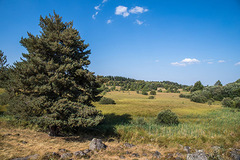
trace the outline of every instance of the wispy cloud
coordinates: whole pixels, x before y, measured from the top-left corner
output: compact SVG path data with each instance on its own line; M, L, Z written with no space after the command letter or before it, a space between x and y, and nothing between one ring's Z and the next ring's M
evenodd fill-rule
M176 66L186 66L186 64L185 63L173 62L172 61L171 65Z
M128 11L133 14L143 13L148 11L148 9L143 9L145 8L137 6Z
M219 60L218 63L225 63L225 60Z
M136 22L138 25L142 25L143 23L144 22L137 19Z
M99 3L99 5L94 7L95 10L100 10L101 3L100 5Z
M235 64L236 66L240 65L240 62L238 62Z
M98 16L98 14L101 9L99 8L104 6L104 3L108 2L106 1L108 0L103 0L102 3L101 3L93 8L96 10L95 14L92 15L92 19L94 19L95 21L97 14Z
M171 65L178 66L187 66L188 65L200 63L200 61L194 58L193 59L189 58L186 58L181 61L179 62L172 62Z
M206 62L209 64L213 64L213 62Z
M117 8L116 6L115 14L118 15L123 15L121 16L126 17L130 15L128 11L127 12L127 7L123 6L118 6Z
M186 58L180 62L183 63L190 64L199 63L200 61L194 58L193 59L189 58Z
M107 24L113 23L112 22L112 20L110 18L108 21L107 19Z

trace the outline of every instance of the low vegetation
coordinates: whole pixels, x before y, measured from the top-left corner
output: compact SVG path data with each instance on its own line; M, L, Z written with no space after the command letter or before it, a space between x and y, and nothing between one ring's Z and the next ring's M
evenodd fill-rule
M116 104L114 100L110 98L102 97L100 101L99 100L99 104Z
M157 116L156 120L155 121L156 124L167 125L169 126L174 125L178 125L179 123L178 116L170 110L169 109L167 110L161 111Z

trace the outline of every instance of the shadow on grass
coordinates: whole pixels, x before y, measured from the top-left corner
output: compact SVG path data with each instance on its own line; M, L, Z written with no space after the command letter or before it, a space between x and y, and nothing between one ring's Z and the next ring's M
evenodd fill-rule
M86 129L80 128L75 131L74 135L70 137L70 136L63 138L67 141L71 141L84 142L94 139L92 138L100 138L106 140L107 140L110 138L118 138L119 135L117 134L115 125L122 125L130 123L131 119L132 121L131 115L127 114L119 115L113 113L111 114L105 114L104 116L105 118L102 123L101 122L98 126L91 128L84 128Z

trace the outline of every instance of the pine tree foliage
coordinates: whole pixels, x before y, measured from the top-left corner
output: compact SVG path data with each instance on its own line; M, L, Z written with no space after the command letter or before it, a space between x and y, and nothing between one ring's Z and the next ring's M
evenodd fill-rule
M48 126L54 133L55 128L74 127L85 127L94 126L101 122L103 118L100 111L96 110L92 103L93 101L97 101L102 97L98 96L100 90L96 90L101 86L97 82L94 73L89 71L87 68L90 63L88 59L91 52L87 49L88 47L81 38L79 33L73 26L73 22L63 23L61 17L54 12L54 15L49 15L49 17L40 17L40 26L42 30L40 35L35 36L28 32L28 38L22 38L20 42L27 50L29 54L24 54L21 62L15 63L15 74L18 75L12 89L16 96L9 107L9 113L13 113L20 118L24 118L29 121L33 121L44 126ZM20 100L20 104L16 102Z
M6 83L6 81L8 80L8 76L7 71L8 73L7 57L3 54L5 53L0 50L0 88L1 88L5 87Z

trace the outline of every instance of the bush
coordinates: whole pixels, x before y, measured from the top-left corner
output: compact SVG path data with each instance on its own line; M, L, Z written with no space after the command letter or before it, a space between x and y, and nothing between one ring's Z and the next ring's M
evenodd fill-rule
M235 104L235 107L240 109L240 97L235 97L233 100Z
M102 97L100 101L98 102L101 104L116 104L114 100L110 98Z
M207 102L208 99L203 95L201 91L196 91L191 95L191 99L190 100L194 102L200 103L204 103Z
M156 95L156 91L152 91L151 90L150 95Z
M190 100L191 96L190 94L180 94L179 97L182 98L189 98Z
M149 96L148 99L154 99L156 97L152 96Z
M157 124L170 125L168 126L173 125L178 125L179 123L178 116L170 110L168 109L169 110L165 110L161 112L157 115L157 119L155 121Z
M158 92L162 92L162 89L159 89Z
M212 98L208 100L208 105L212 105L214 101L214 99Z
M225 107L234 107L234 102L231 98L227 97L228 98L224 98L222 101L222 106Z
M142 95L148 95L147 91L142 91Z

